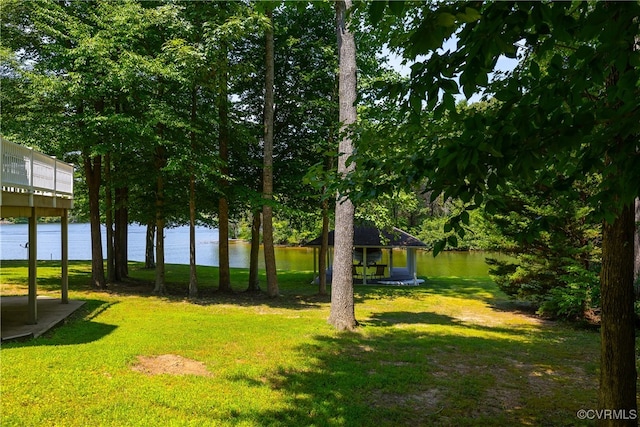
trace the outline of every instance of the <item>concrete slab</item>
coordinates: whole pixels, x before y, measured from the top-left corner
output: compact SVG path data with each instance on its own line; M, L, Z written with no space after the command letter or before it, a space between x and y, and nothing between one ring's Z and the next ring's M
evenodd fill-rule
M0 297L1 326L1 340L4 341L35 338L40 336L61 323L86 302L70 299L68 304L62 304L60 299L46 296L39 296L37 299L37 309L38 323L34 325L27 324L28 309L27 296Z

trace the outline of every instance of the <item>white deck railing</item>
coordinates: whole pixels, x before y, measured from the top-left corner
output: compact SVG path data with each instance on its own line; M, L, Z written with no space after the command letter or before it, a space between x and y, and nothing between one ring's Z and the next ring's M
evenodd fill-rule
M0 152L0 186L3 191L18 193L27 193L31 195L39 195L59 198L73 199L73 186L74 166L25 146L15 144L0 137L1 141ZM2 197L0 192L0 205L2 202Z

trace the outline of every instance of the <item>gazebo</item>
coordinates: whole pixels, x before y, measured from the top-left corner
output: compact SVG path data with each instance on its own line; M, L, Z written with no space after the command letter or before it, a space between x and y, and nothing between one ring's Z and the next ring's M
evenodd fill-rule
M352 270L355 283L406 284L418 284L425 281L417 278L416 253L418 249L424 249L426 244L410 234L396 227L388 230L367 226L355 226L354 231L353 265ZM333 261L334 231L330 231L328 238L328 260L327 281L331 282ZM321 247L322 236L308 242L303 246L314 247L314 277L317 277L317 259L318 251ZM406 249L406 265L401 266L394 264L393 249L397 248ZM388 252L385 263L384 251Z
M61 248L62 252L61 267L61 303L68 304L68 211L73 207L73 180L74 166L25 146L19 145L0 137L0 217L27 217L29 226L28 237L28 309L27 324L34 324L38 323L37 302L37 218L45 216L57 216L61 218Z

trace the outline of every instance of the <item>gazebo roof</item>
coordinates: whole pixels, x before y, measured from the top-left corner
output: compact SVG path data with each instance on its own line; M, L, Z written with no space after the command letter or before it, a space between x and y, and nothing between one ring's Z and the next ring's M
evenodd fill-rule
M374 227L356 226L354 229L354 247L361 247L389 248L398 247L426 247L426 244L408 233L395 227L391 230L382 230ZM306 243L304 246L321 247L321 236ZM329 246L333 246L335 231L329 231Z

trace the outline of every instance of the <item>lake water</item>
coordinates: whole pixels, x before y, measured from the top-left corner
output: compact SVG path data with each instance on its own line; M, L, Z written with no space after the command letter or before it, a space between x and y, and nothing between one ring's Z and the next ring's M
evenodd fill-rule
M429 251L417 251L417 271L419 276L453 276L466 277L487 275L488 267L485 262L486 252L443 252L435 259ZM24 244L28 241L28 224L0 224L0 260L28 259L27 249ZM276 247L276 256L277 268L281 270L304 271L314 271L313 249L300 247ZM178 227L165 230L165 263L189 264L189 227ZM38 224L37 250L39 260L59 260L61 256L60 237L60 224L52 223ZM196 259L198 265L218 266L218 230L205 227L196 227ZM90 224L69 224L69 260L91 260L90 232ZM145 249L146 227L133 224L129 226L128 232L129 236L128 259L132 261L144 261ZM243 241L230 241L230 266L236 268L249 268L250 245ZM400 267L406 263L404 250L393 250L393 264ZM106 230L103 225L103 252L106 257L106 250L104 246ZM388 252L384 251L382 263L388 263ZM262 253L260 259L260 268L264 269Z

